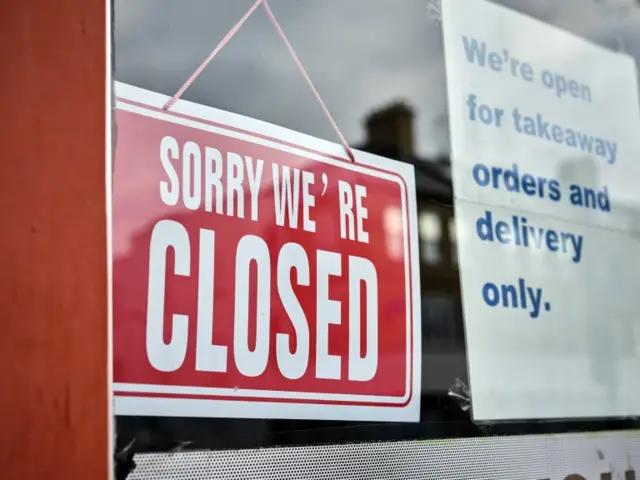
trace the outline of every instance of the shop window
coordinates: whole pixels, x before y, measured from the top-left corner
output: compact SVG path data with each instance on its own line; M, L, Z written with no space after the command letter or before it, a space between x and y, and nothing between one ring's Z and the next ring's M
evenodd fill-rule
M432 294L424 294L422 298L423 339L426 344L441 346L452 346L456 344L456 316L458 310L456 299L452 296Z
M551 317L532 319L525 310L486 306L482 296L482 284L468 291L478 301L464 313L470 325L479 319L486 332L487 351L499 342L498 354L512 350L515 358L521 353L511 346L515 330L537 331L550 340L529 345L544 360L547 341L553 342L563 327L570 337L574 324L577 338L594 327L580 321L600 286L604 296L613 277L593 281L594 289L588 292L575 281L578 274L572 262L559 262L534 248L531 255L522 255L523 249L479 242L472 214L457 229L450 206L454 199L450 171L446 169L460 167L467 186L473 185L471 165L450 159L449 117L440 13L432 6L440 2L415 0L399 2L352 0L348 2L286 2L269 0L285 34L350 147L356 152L353 180L362 178L360 160L385 157L414 165L415 188L408 191L407 199L416 202L421 267L411 273L422 281L420 292L411 297L422 304L422 355L415 355L422 374L420 423L333 421L317 418L298 419L294 407L277 420L264 413L264 419L236 410L238 418L225 416L215 406L199 418L116 414L117 451L164 452L150 456L139 455L137 472L128 478L185 477L184 471L192 467L179 450L244 451L264 447L235 466L256 471L256 462L273 465L260 453L274 446L341 444L335 451L342 452L348 443L558 432L639 427L635 418L598 423L572 419L571 423L515 420L491 423L491 429L475 423L472 416L447 392L457 377L469 386L468 359L457 269L459 244L466 234L484 251L503 256L504 262L495 264L495 272L482 268L481 253L469 254L472 275L483 282L517 282L525 276L534 293L544 284L538 281L550 267L555 278L544 290L544 299L554 302L553 315L558 315L560 301L572 301L576 305L557 323ZM290 128L292 137L320 146L333 144L332 154L347 159L345 149L263 8L258 9L187 90L181 99L215 109L226 118L241 116L244 122L262 122L260 128ZM172 2L167 0L114 1L114 80L171 97L254 2ZM158 144L137 174L126 177L126 188L116 193L116 199L125 196L121 237L114 240L113 264L125 265L129 272L148 268L150 241L140 236L160 220L189 221L206 211L204 229L214 230L217 270L236 250L220 248L236 232L228 227L229 216L207 212L203 203L200 212L184 209L169 217L159 196L159 182L150 183L145 168L162 168L157 158ZM371 234L371 246L377 250L368 258L383 257L394 262L404 262L405 240L401 223L408 218L415 223L414 210L405 218L397 203L386 203L384 190L369 189L363 204L371 208L364 228ZM566 105L566 115L557 119L573 126L569 107L582 104L572 97L568 82L561 99L541 79L544 70L553 66L554 55L570 69L558 69L554 74L571 74L574 59L577 66L580 51L561 45L549 57L526 57L525 51L510 51L521 62L529 60L537 75L530 85L511 78L510 64L501 73L495 72L489 57L479 74L493 75L493 83L501 78L548 97L549 105ZM333 209L322 210L320 200L310 213L318 226L310 245L309 284L304 286L304 273L290 273L292 287L300 299L315 293L318 278L311 271L317 249L339 250L338 243L348 246L348 254L364 252L361 242L348 244L338 239L341 227ZM596 5L621 2L515 2L522 11L585 32L593 27L592 36L602 44L607 24L593 21ZM137 282L135 276L119 275L113 285L115 301L136 321L121 323L145 335L148 281ZM343 262L341 278L332 278L327 300L342 300L341 323L331 326L331 355L341 355L346 369L348 361L347 341L340 343L340 335L349 332L348 304L355 303L337 288L349 278ZM167 276L166 305L176 305L167 316L197 308L196 294L185 296L183 289L198 282L199 272L195 262L188 275ZM219 332L232 332L231 309L217 313L226 299L235 294L235 277L225 270L215 277L216 317L212 343L221 341ZM500 134L484 125L479 112L475 126L483 129L465 158L498 167L509 156L481 156L482 147L498 148ZM630 356L618 360L604 354L622 349L611 336L618 330L601 321L597 326L610 335L592 335L597 355L591 356L602 365L612 365L610 373L630 362ZM576 402L628 390L622 380L610 387L613 376L603 369L603 387L585 395L566 385L566 401ZM525 45L525 32L505 28L494 38L477 38L487 54L493 49ZM292 355L297 346L294 327L279 301L274 299L271 310L284 310L279 316L274 313L269 348L275 348L275 334L289 334ZM311 234L273 224L258 233L271 244L296 241ZM559 167L568 162L564 159L547 172L568 188L572 183L596 187L595 173L576 178L578 173ZM319 200L322 194L334 195L338 178L333 173L327 178L325 193L322 168L312 169L314 162L299 164L303 171L314 171L313 189ZM400 319L407 305L399 293L397 301L380 302L380 325ZM506 109L504 130L512 124L511 109L526 109L514 99L479 95L478 108L486 102ZM261 222L274 215L273 187L267 180L262 185L258 199ZM380 293L402 289L383 269L377 272ZM509 203L477 206L495 211L494 222L511 218ZM406 331L401 326L380 333L379 343L393 344ZM183 250L194 257L199 254L200 224L190 230L191 249ZM633 256L620 251L615 258L625 272L633 268ZM144 352L136 362L117 365L116 370L146 368L147 362ZM639 13L624 22L630 48ZM258 231L250 218L251 192L246 190L244 223ZM632 326L635 312L632 304L625 305L620 316ZM498 386L510 364L505 360L502 369L488 372ZM349 384L349 388L360 389L341 371L341 381L327 380L327 385ZM573 354L588 347L569 351L559 359L590 364ZM219 145L212 132L207 145L233 151L232 143ZM617 92L603 89L603 97L593 97L595 107ZM189 317L189 335L196 333L197 310ZM576 75L576 82L600 78L595 67L591 75ZM116 121L119 149L127 125ZM174 272L175 252L169 248L166 266ZM466 62L464 44L459 38L456 57ZM314 330L317 311L314 307L305 320ZM615 117L613 108L602 113L604 126ZM202 383L210 383L212 375L200 371ZM140 198L149 192L152 201L148 207ZM545 400L532 391L531 404ZM271 251L271 269L277 268L275 252ZM128 342L134 337L128 330L120 336ZM271 277L271 289L276 292L277 278ZM309 363L309 376L315 375L315 364ZM593 238L586 239L585 248L593 248ZM244 156L258 159L258 154L238 152ZM283 166L291 152L279 156ZM600 134L594 123L588 134ZM269 179L271 170L265 167L263 179ZM194 368L194 357L188 357L188 368ZM515 196L505 189L492 193ZM229 352L229 373L235 368ZM539 223L548 229L552 218ZM567 293L557 289L575 284ZM199 462L217 468L215 461ZM266 373L279 375L277 366ZM284 458L281 468L292 468ZM269 139L257 140L256 149ZM190 338L189 348L194 348L195 338ZM308 350L315 356L313 340ZM509 152L511 135L505 137ZM383 206L375 215L373 205ZM257 307L250 304L252 318ZM624 339L635 340L628 331ZM607 305L616 305L617 295ZM538 142L522 136L521 141ZM529 148L517 152L529 155ZM604 310L605 321L612 315ZM270 377L263 384L270 388Z

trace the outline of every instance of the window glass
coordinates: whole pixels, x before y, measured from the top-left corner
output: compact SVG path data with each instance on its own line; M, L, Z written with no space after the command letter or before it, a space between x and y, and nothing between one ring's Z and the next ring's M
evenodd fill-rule
M425 262L429 264L435 264L440 263L442 256L442 225L440 217L436 213L427 210L420 213L419 222L419 226L421 241L422 253L422 257Z
M272 0L268 2L322 100L351 147L414 165L421 264L422 352L421 422L412 424L367 422L214 418L169 418L150 415L117 417L117 438L120 448L135 439L140 450L170 450L178 447L227 449L342 442L561 432L640 427L635 419L602 419L559 421L518 421L501 424L476 424L448 390L457 381L469 385L457 250L461 239L454 222L446 84L442 35L437 3L423 0ZM338 136L266 14L259 8L189 87L182 99L285 127L315 138L339 143ZM249 8L254 0L191 0L185 3L172 0L115 0L115 80L166 95L173 95ZM632 1L565 0L561 2L505 0L499 2L611 49L622 49L638 58L640 54L640 8ZM402 214L392 206L384 212L385 247L390 257L402 255ZM131 234L123 245L114 245L114 262L131 262L129 254L138 248L138 233L148 226L143 219L129 226ZM634 348L630 323L626 322L623 344L589 345L594 349ZM128 293L141 287L125 279L114 287L114 294L126 304ZM144 207L135 201L135 178L131 180L131 217ZM570 283L574 278L567 269L558 273ZM340 230L340 220L336 218L332 228ZM587 293L577 301L587 302ZM167 294L181 296L177 290Z
M422 298L423 334L423 340L426 344L426 348L451 348L459 346L459 341L462 337L462 332L458 331L458 326L461 325L461 306L459 297L455 295L431 294L426 294Z
M450 251L450 259L453 264L457 264L458 260L457 253L457 241L455 219L451 217L448 222L449 239Z

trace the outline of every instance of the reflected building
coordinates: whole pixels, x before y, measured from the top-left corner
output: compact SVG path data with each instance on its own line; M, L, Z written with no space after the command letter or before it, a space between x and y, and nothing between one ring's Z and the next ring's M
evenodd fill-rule
M364 143L356 148L370 153L412 164L415 170L421 266L423 368L423 396L439 396L446 392L456 377L461 378L468 386L464 350L464 335L453 204L453 191L450 160L446 157L436 158L421 158L415 152L414 129L414 113L410 106L403 103L394 103L370 114L365 121L367 137ZM387 225L387 231L393 231L393 225Z

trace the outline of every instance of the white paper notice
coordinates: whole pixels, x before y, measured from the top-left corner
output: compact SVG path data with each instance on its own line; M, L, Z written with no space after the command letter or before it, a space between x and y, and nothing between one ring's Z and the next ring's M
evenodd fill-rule
M636 68L632 57L603 49L562 30L500 6L481 0L442 0L449 103L456 221L473 413L475 420L527 419L640 415L640 269L640 119Z

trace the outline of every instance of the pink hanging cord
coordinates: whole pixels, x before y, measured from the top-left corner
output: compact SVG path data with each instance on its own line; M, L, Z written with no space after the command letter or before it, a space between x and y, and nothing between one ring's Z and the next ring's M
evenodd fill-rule
M197 78L213 59L234 36L255 10L259 7L263 0L257 0L247 12L243 16L231 29L203 62L186 81L183 85L168 102L164 105L163 110L168 110L178 100Z
M163 110L168 110L184 93L212 60L233 37L256 9L262 4L268 16L297 66L311 90L341 142L347 154L351 161L355 162L355 158L354 154L315 87L290 43L272 11L269 6L267 0L257 0L252 6L225 36L212 52L187 80L174 96L164 105Z

